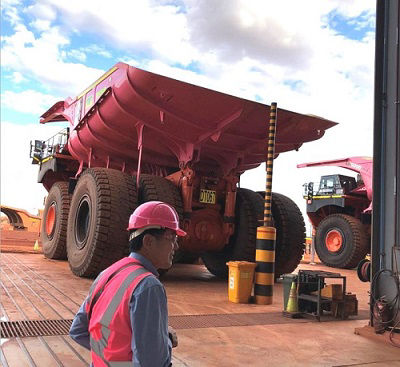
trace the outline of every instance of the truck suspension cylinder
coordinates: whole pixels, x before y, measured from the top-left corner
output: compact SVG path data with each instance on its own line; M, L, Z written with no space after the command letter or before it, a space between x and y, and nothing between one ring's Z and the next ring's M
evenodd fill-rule
M257 228L256 250L256 254L255 258L256 262L254 294L256 304L272 304L273 300L274 269L275 265L275 253L276 231L273 225L273 220L271 208L272 202L272 184L273 164L275 148L276 123L277 111L277 105L274 101L271 105L268 138L266 166L266 184L264 210L264 221L263 226Z
M138 149L139 153L138 158L137 172L136 177L136 185L138 191L139 189L140 184L141 164L142 159L143 143L143 136L144 124L142 123L138 123L136 127L137 127L138 139Z
M229 243L229 237L233 234L234 230L234 218L235 214L236 194L236 187L238 180L236 173L231 173L225 177L226 183L226 193L225 206L224 217L223 232L225 239L225 243Z

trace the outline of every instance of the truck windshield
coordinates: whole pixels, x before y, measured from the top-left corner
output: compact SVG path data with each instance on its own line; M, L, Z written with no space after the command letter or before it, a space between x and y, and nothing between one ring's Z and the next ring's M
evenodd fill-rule
M341 187L339 179L337 175L331 175L329 176L322 176L321 179L318 194L329 194L336 193L336 189L340 189Z

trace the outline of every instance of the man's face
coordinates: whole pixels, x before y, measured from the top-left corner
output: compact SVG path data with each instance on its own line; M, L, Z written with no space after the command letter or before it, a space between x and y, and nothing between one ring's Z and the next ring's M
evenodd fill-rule
M167 229L163 235L157 236L152 236L153 238L152 244L150 248L151 254L151 261L157 269L168 269L172 266L172 262L175 251L178 249L177 236L175 232L169 229Z

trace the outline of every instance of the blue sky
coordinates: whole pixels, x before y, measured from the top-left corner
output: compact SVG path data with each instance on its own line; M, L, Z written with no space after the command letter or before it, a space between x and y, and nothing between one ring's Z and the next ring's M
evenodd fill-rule
M302 207L301 184L313 176L317 178L322 170L295 169L297 163L350 156L372 154L372 114L375 2L371 0L362 1L340 0L325 1L309 0L304 2L261 0L192 0L172 1L162 0L112 1L69 1L45 0L33 1L3 0L1 14L2 29L1 48L1 109L2 135L1 202L6 205L21 207L34 211L42 205L45 192L36 181L37 168L31 166L27 153L30 139L50 137L57 129L54 125L38 126L39 116L55 102L78 94L119 60L141 68L220 91L268 104L276 100L279 107L303 113L311 113L339 122L339 126L332 129L319 141L304 145L299 152L283 155L275 161L274 190L290 196ZM263 173L261 169L244 174L241 186L263 190ZM286 172L291 172L289 181Z
M374 24L371 20L370 14L367 10L363 11L356 16L347 16L341 13L336 9L327 14L326 26L330 28L339 34L347 38L360 41L364 38L366 34L370 32L374 32Z

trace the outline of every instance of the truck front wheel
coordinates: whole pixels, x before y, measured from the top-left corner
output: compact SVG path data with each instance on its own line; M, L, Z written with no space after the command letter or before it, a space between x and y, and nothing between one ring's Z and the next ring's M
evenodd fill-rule
M127 228L129 216L137 205L137 197L135 184L131 176L116 170L101 168L92 168L86 170L79 179L73 194L68 220L67 243L67 252L70 268L75 275L86 277L92 277L116 261L128 254L128 233Z
M348 215L340 214L333 214L325 218L318 226L316 232L316 242L315 240L316 251L320 260L326 265L331 267L344 268L350 269L356 267L359 262L363 259L368 252L369 248L368 238L363 225L358 219Z
M68 183L60 181L55 183L51 188L47 197L41 223L41 233L40 235L45 257L52 259L67 259L66 244L68 215L70 206L70 196L68 192Z

